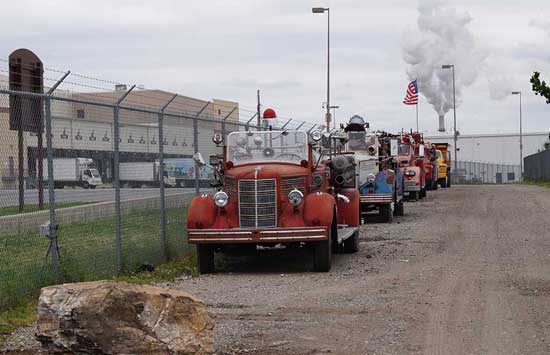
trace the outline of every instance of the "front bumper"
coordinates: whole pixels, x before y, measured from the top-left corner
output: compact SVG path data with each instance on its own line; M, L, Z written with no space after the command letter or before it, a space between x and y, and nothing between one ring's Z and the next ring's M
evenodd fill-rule
M360 202L366 204L385 204L392 203L393 201L393 196L390 194L370 194L366 195L361 195L360 198Z
M404 190L405 192L409 192L420 191L420 189L421 189L419 185L416 185L416 181L412 180L410 180L404 182Z
M317 227L274 228L256 229L237 228L229 229L189 229L187 233L188 237L188 242L192 244L213 244L266 243L301 242L325 240L329 237L327 228L323 226Z

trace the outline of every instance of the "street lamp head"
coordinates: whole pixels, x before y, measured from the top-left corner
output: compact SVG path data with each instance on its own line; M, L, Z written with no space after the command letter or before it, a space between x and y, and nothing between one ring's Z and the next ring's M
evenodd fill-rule
M328 8L317 7L313 7L315 8L312 8L312 13L324 13L326 9L328 12Z
M521 95L521 91L514 91L513 90L512 95Z
M330 109L336 109L341 108L337 105L332 105L331 104Z
M444 64L446 65L442 65L442 69L449 69L454 68L454 64Z

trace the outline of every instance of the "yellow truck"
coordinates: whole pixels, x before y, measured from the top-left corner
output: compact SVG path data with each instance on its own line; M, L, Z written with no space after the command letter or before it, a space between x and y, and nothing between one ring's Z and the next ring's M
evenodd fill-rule
M434 143L436 151L437 162L438 168L438 178L437 183L443 188L451 187L451 155L448 143Z

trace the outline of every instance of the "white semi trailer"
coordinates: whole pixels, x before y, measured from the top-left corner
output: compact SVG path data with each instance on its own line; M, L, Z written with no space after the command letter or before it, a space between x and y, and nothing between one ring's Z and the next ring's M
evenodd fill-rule
M160 162L126 162L124 163L120 163L119 168L119 178L121 186L126 187L160 186ZM168 187L176 187L176 180L173 174L173 172L164 170L164 184Z
M53 161L53 168L54 184L55 188L59 188L79 186L86 188L94 189L98 186L103 184L99 171L95 167L92 159L86 158L55 158ZM46 182L48 179L48 163L47 159L43 159L43 178Z

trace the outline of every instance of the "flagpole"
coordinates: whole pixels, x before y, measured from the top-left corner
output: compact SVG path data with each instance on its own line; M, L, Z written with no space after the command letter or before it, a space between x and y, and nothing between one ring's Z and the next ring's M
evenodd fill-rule
M419 132L419 117L418 110L419 102L417 102L416 107L416 131Z
M417 95L416 112L416 131L419 132L419 118L418 109L420 98L418 87L418 83L416 78L415 80L417 89Z

